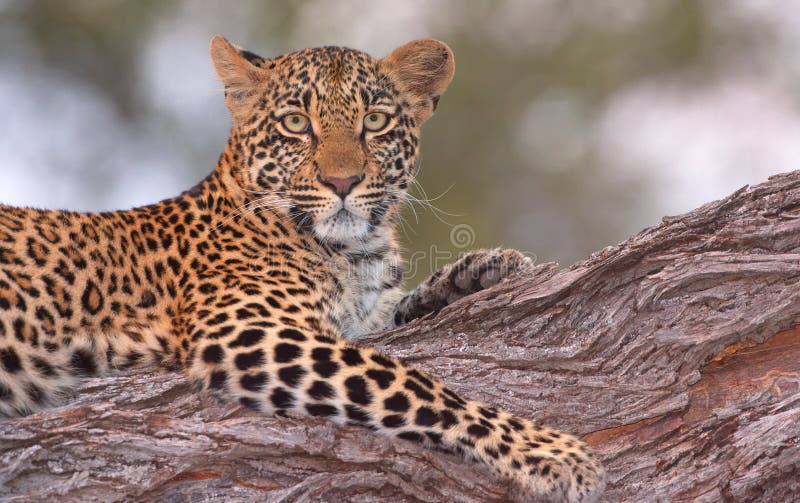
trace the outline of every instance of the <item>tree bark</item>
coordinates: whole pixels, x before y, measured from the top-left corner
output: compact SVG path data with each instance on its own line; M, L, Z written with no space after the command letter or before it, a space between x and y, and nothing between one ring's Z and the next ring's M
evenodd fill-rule
M534 274L516 278L458 302L431 316L365 341L445 379L458 392L582 436L602 456L610 478L604 501L799 501L800 482L800 171L783 175L652 227L565 270L552 263L537 266ZM12 501L56 500L229 501L504 501L509 488L474 464L406 442L387 439L354 427L338 427L326 421L262 417L194 392L180 375L153 371L87 380L70 404L23 418L0 422L0 498Z

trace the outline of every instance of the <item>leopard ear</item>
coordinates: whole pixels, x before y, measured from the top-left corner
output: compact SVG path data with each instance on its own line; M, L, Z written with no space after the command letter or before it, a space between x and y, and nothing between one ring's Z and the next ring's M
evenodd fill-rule
M400 88L404 92L410 95L416 118L422 123L430 117L438 104L439 97L446 90L452 79L455 68L453 53L445 43L432 39L424 39L410 42L396 49L388 56L380 61L380 66Z
M212 60L216 70L225 87L225 93L227 105L235 119L248 112L255 104L254 99L263 89L263 85L270 80L270 71L255 65L265 60L250 52L237 47L220 35L215 35L211 41L210 51Z

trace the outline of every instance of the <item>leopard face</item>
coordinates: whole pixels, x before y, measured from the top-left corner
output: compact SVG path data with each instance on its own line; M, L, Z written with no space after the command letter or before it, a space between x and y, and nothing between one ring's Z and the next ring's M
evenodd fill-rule
M370 240L376 231L393 223L416 169L421 124L429 118L453 74L453 56L445 44L431 40L417 41L402 47L383 60L377 60L363 52L337 47L308 49L268 60L235 47L222 38L212 40L212 55L218 71L226 85L226 98L234 119L234 134L247 164L233 175L248 195L248 204L287 214L299 228L310 230L318 240L336 244L354 244Z

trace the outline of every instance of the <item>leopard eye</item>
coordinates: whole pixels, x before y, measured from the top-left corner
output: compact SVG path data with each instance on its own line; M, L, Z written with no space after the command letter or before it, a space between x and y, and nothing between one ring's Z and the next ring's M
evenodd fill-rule
M363 122L365 129L372 132L376 132L381 130L386 127L389 121L389 117L386 113L380 112L370 112L364 117Z
M284 116L281 120L282 124L289 132L299 134L308 131L310 122L306 116L296 113L292 113Z

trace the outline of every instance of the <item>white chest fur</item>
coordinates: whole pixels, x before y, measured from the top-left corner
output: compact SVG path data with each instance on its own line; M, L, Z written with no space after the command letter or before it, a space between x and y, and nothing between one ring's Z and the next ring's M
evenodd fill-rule
M404 294L400 286L400 261L397 252L389 252L385 254L377 254L362 256L339 256L331 265L331 272L338 282L336 298L332 299L332 308L331 317L340 329L342 336L350 340L355 340L365 335L390 326L393 321L395 307Z

